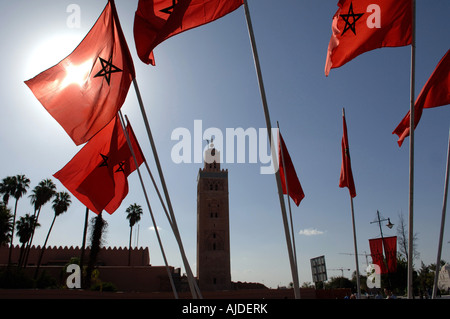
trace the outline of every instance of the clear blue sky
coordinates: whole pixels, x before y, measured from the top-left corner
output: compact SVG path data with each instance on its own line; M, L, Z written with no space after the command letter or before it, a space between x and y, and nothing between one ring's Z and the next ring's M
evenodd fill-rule
M410 47L385 48L365 53L338 69L332 69L327 79L324 74L326 52L331 33L331 20L337 8L337 0L316 1L282 0L249 0L273 127L278 121L306 196L299 207L293 206L294 224L299 266L300 283L311 282L310 259L324 254L329 269L348 268L343 274L348 277L355 269L354 256L341 254L354 252L348 189L338 188L341 160L342 110L345 106L352 163L357 193L354 202L359 254L370 253L368 239L380 236L377 224L369 224L375 219L377 210L396 225L392 230L383 228L384 235L396 235L399 214L408 215L408 162L409 138L400 149L392 132L409 109L410 75ZM156 67L145 65L137 58L132 31L137 1L116 0L116 6L135 65L139 84L165 175L183 241L192 269L196 274L196 178L201 164L175 164L171 158L171 151L178 141L171 140L171 133L180 126L193 132L194 120L202 120L203 128L215 127L225 132L226 128L264 128L265 124L243 7L211 24L183 33L164 42L155 49ZM66 8L74 1L19 1L1 3L0 34L3 42L0 54L2 66L0 133L0 178L23 173L31 180L31 188L63 167L79 150L56 122L44 109L23 82L58 62L71 52L89 30L105 6L106 1L75 1L81 10L80 28L68 28ZM264 282L267 286L288 285L291 278L275 180L273 175L260 175L260 163L246 163L223 163L229 172L232 281ZM416 132L415 223L420 257L414 265L435 263L440 223L450 114L450 107L425 110ZM416 96L450 45L450 2L443 0L417 0ZM120 208L112 215L104 214L109 225L106 236L106 246L128 246L129 231L125 210L132 202L142 205L145 212L140 224L138 245L150 247L152 265L164 265L138 179L135 172L129 179L130 192ZM48 244L59 246L81 245L85 208L74 198L68 212L58 218ZM146 182L170 266L183 267L176 243L148 178ZM122 110L129 117L152 170L157 175L134 90L131 88ZM42 244L53 216L50 204L43 208L34 244ZM28 197L31 191L19 202L18 216L33 212ZM447 225L444 240L442 259L450 260L449 249L450 233ZM367 266L365 256L359 256L361 271ZM341 275L340 271L329 270L328 277ZM58 180L54 179L59 191L65 190ZM311 228L316 235L305 235Z

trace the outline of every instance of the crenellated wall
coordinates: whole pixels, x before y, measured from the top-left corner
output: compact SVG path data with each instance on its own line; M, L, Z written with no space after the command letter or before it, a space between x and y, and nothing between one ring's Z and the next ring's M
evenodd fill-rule
M148 248L135 248L131 249L131 263L128 267L128 248L116 247L108 247L100 250L97 260L97 268L99 271L99 277L102 282L111 282L121 291L159 292L166 291L171 291L170 283L166 267L162 266L151 266L149 262L149 252ZM44 271L58 281L59 285L64 285L66 279L68 274L64 272L64 266L69 263L71 258L81 256L81 247L46 247L43 257L40 270ZM41 250L40 246L31 246L27 267L23 271L33 277ZM2 246L0 249L0 268L4 267L8 264L9 246ZM180 270L169 265L169 270L173 277L177 285L179 285ZM20 252L20 246L13 246L12 255L12 263L16 264L19 258ZM90 251L89 247L85 250L84 265L88 262Z
M41 265L63 265L69 262L71 258L81 256L81 247L53 246L51 247L46 247L43 257ZM128 248L116 247L105 247L100 250L97 260L97 265L108 266L128 266L128 262L129 252ZM150 265L150 257L148 247L144 248L132 248L131 251L130 266L146 266ZM36 265L38 261L41 250L41 246L32 246L28 258L28 265ZM8 263L9 250L9 246L2 246L0 249L0 265ZM20 245L14 245L12 253L12 263L17 263L20 255ZM85 249L85 262L89 259L90 249L89 247Z

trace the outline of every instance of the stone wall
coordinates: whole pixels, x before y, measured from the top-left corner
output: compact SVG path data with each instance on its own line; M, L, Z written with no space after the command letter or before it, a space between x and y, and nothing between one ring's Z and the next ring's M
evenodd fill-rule
M52 246L54 247L46 247L43 257L41 265L65 265L72 257L81 257L81 248L72 246L70 247ZM128 266L128 248L116 247L113 248L109 247L107 248L101 248L97 260L97 265L112 266ZM149 249L147 248L131 248L131 266L146 266L150 265ZM28 261L28 265L36 265L38 261L41 250L41 246L32 246L30 250ZM9 246L2 246L0 249L0 265L8 263L9 250ZM20 255L20 246L14 245L12 253L12 263L17 263ZM85 251L85 261L88 261L90 251L89 247Z

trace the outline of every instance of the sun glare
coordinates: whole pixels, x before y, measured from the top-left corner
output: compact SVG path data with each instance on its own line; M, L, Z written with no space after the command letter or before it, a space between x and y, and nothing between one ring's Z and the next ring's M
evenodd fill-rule
M89 77L89 73L92 66L92 61L89 60L79 65L69 65L66 69L66 76L61 84L63 88L71 84L77 84L81 87L87 80Z
M30 78L35 76L41 72L57 64L72 52L80 42L82 39L82 33L78 34L60 34L51 36L51 37L40 39L30 55L26 65L25 73L26 73L25 77Z

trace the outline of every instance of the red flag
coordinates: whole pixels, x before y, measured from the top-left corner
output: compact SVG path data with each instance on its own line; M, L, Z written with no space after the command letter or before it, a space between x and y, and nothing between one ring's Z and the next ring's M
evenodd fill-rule
M90 140L73 158L73 159L54 175L66 188L88 208L98 214L105 209L108 213L112 214L117 208L128 193L128 187L127 178L136 168L135 164L118 117L117 117ZM137 141L132 131L131 126L126 127L139 165L145 160Z
M83 144L104 127L113 119L124 102L131 82L135 76L134 68L129 50L122 32L113 1L110 0L93 27L72 53L56 65L25 82L39 101L50 114L58 122L77 145Z
M346 122L344 112L343 114L343 135L341 143L342 151L342 160L340 176L339 183L339 187L348 187L350 195L352 198L356 196L355 186L352 173L350 156L348 139Z
M136 166L128 145L125 140L126 144L120 148L120 157L128 159L121 165L124 169L124 174L118 174L114 176L115 186L115 196L108 204L105 208L106 211L111 214L120 206L123 200L128 193L128 183L127 178L136 168ZM126 128L131 143L133 147L133 151L139 166L145 161L143 153L137 141L136 137L132 128L129 122ZM120 131L123 136L123 130L120 130Z
M369 243L371 254L372 259L372 263L378 265L380 268L380 274L384 274L387 273L387 269L384 261L383 254L383 248L382 241L381 237L376 239L369 239Z
M305 197L295 169L288 151L280 132L278 132L278 141L279 145L278 150L278 157L279 169L281 181L282 186L283 194L287 194L286 183L286 174L287 176L289 195L298 207L303 198Z
M332 26L332 35L329 43L325 68L325 75L328 76L330 69L339 67L361 54L368 51L383 47L395 47L409 45L412 41L412 0L340 0L338 4L339 8L333 17Z
M139 58L145 63L155 65L155 60L152 51L158 44L175 35L182 32L208 23L218 19L235 10L243 4L243 0L144 0L139 0L138 7L135 14L134 31L135 44Z
M432 108L450 104L450 51L449 49L438 64L428 80L422 89L415 102L414 109L414 128L418 125L424 108ZM410 113L409 111L392 133L399 135L398 143L400 147L404 140L410 133Z
M383 244L385 253L385 257L389 273L393 273L396 271L397 267L397 238L396 236L393 236L389 237L384 237L383 240Z

